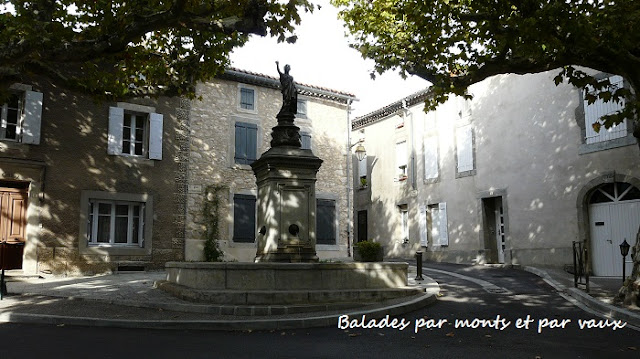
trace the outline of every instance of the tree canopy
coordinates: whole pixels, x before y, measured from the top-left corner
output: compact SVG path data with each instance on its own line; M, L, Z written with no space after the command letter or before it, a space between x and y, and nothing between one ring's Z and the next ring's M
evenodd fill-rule
M314 10L308 0L148 0L126 1L98 0L86 1L64 0L5 0L0 3L0 83L0 92L5 92L11 84L31 75L44 76L60 86L107 98L122 98L147 95L193 95L194 82L212 78L229 64L228 56L232 49L245 43L249 34L277 36L280 41L295 41L294 28L300 21L299 12Z
M640 103L632 97L632 88L636 93L640 88L640 2L613 0L527 0L519 1L493 0L331 0L340 10L340 14L352 36L352 45L365 57L376 61L374 72L381 73L390 69L397 69L404 75L416 75L431 82L433 96L427 100L427 109L432 109L452 94L465 95L469 86L494 75L510 73L523 74L560 69L555 79L556 84L566 81L580 88L589 88L586 98L591 104L599 98L606 102L625 100L625 108L619 113L604 117L593 126L598 130L602 124L607 128L627 118L638 118ZM614 88L607 79L596 79L586 68L622 76L630 85L625 88Z

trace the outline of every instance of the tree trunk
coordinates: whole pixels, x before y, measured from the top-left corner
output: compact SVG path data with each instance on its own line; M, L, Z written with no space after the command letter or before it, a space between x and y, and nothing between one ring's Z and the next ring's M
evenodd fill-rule
M618 297L619 300L626 305L630 305L640 307L640 227L635 242L635 244L631 250L631 257L633 262L633 266L631 274L624 282L623 287L619 290Z

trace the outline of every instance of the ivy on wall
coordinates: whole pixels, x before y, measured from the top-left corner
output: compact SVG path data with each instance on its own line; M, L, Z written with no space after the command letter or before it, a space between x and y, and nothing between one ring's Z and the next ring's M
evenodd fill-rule
M226 190L226 187L221 185L210 185L206 187L203 206L203 217L205 228L205 238L204 253L205 261L212 262L223 261L224 253L220 248L217 240L219 236L219 216L220 198L219 193Z

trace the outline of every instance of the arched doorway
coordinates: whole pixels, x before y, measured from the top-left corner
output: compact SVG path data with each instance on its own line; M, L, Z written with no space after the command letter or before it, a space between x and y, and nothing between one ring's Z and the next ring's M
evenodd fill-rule
M622 257L620 253L619 245L626 239L629 244L634 245L637 232L640 225L640 191L637 187L625 182L604 183L595 188L591 193L589 200L589 225L590 231L593 274L599 276L622 276ZM632 265L630 257L627 255L626 271L630 274Z

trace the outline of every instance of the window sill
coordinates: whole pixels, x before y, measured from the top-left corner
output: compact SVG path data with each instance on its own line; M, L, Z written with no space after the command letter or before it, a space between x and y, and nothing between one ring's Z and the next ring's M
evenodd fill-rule
M117 155L118 161L128 166L137 165L144 165L153 167L154 165L155 160L153 160L143 157L139 157L127 155Z
M113 255L131 256L144 255L150 255L150 249L132 245L128 246L124 245L107 245L93 244L89 244L85 246L80 248L80 254L91 254L102 255L106 254Z
M239 170L252 171L252 169L250 165L240 164L235 163L230 167L235 170Z
M341 249L341 247L339 245L335 244L316 244L316 251L340 251Z
M476 174L476 169L471 170L462 172L457 172L455 178L459 178L466 177L475 176Z
M598 142L589 144L584 143L579 146L578 153L580 155L602 151L610 149L632 145L637 144L637 140L631 133L625 137L623 137L607 141Z

